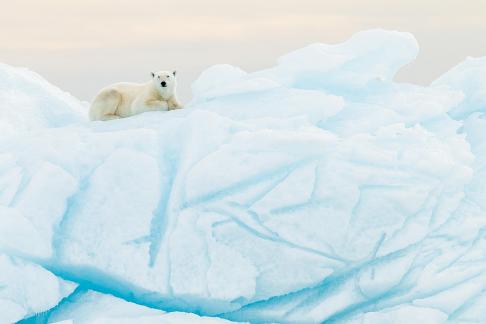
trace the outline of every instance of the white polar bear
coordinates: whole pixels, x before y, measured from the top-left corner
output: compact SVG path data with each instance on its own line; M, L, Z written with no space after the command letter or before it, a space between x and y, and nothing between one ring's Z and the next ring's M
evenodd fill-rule
M167 111L182 108L176 97L176 71L160 71L156 73L151 73L152 77L151 81L142 84L134 83L117 83L104 88L99 92L93 101L90 108L89 115L90 120L108 120L122 118L149 111Z

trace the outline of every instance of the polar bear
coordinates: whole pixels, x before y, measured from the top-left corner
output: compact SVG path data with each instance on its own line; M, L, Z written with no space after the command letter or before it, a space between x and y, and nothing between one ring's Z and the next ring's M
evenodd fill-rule
M160 71L155 73L151 72L152 80L142 84L125 82L121 83L117 83L104 88L99 92L93 101L90 108L89 115L90 120L108 120L122 118L149 111L167 111L182 108L176 97L176 71Z

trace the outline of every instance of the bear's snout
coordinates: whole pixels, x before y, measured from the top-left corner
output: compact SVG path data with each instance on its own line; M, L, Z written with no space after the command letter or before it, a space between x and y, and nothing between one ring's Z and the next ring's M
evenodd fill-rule
M161 84L162 87L166 87L167 85L168 84L164 81L162 81Z

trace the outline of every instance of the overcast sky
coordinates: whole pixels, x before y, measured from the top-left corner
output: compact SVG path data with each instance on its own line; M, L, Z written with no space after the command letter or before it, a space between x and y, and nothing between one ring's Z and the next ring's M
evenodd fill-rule
M212 64L225 63L236 65L248 71L253 71L272 66L280 55L315 42L334 43L344 41L357 31L373 28L381 28L412 32L418 40L421 48L418 60L398 73L398 80L426 84L468 56L486 56L486 0L410 0L404 1L376 0L372 1L358 0L300 0L296 1L282 0L173 0L169 1L143 0L132 1L114 0L15 0L2 3L0 14L0 62L27 67L39 73L53 83L83 100L90 100L101 87L117 81L147 81L151 70L178 69L180 98L186 102L191 96L190 85L200 72Z

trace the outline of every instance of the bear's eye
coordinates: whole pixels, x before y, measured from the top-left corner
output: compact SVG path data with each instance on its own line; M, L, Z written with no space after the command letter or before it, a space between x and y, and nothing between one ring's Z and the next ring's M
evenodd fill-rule
M167 78L170 78L170 75L167 75Z

